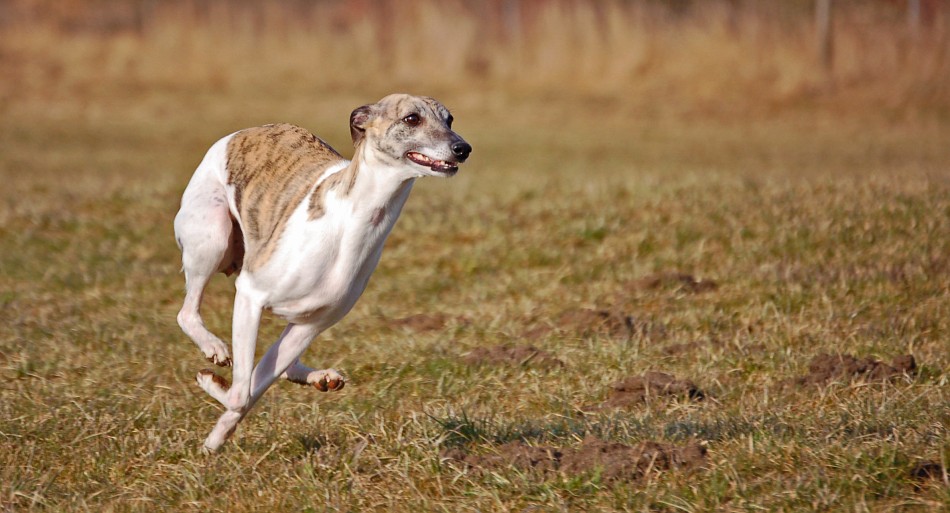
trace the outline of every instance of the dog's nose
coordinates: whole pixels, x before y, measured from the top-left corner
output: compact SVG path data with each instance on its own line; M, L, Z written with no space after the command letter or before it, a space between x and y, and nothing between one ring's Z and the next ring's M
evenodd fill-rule
M467 143L463 141L460 141L455 143L451 146L452 154L460 160L464 160L468 157L472 150L472 147Z

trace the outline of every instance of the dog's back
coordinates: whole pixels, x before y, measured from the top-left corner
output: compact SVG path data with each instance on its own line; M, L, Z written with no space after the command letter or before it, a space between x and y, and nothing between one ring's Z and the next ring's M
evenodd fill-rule
M238 131L227 143L226 162L227 184L232 187L233 203L243 231L246 248L244 267L252 269L266 262L271 255L292 212L311 194L310 205L321 204L322 200L310 193L316 183L330 168L347 162L343 157L322 140L303 128L289 124L272 124Z

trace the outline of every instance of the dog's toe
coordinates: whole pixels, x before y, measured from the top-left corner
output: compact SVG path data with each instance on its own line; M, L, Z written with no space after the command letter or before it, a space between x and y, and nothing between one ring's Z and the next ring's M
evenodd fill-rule
M325 376L316 382L314 384L313 382L313 386L322 392L326 392L329 390L328 381Z
M343 389L345 385L345 381L341 378L337 379L330 379L328 382L328 386L329 390L333 391L337 391Z
M324 374L321 378L313 383L314 387L323 392L340 390L345 387L345 382L344 378L335 372Z
M231 367L231 361L230 357L226 356L221 356L217 354L213 354L210 356L206 357L207 361L219 366L224 367Z

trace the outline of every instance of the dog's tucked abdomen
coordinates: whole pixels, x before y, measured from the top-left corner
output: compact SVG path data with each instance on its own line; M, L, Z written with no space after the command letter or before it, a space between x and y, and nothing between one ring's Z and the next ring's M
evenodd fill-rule
M245 248L244 269L254 270L265 264L273 254L291 213L309 197L311 217L319 217L323 212L323 196L328 190L343 187L336 192L346 194L355 180L355 173L347 173L346 169L325 179L318 186L313 187L329 168L345 162L344 158L326 143L305 129L289 124L274 124L242 130L234 134L227 143L226 158L227 185L232 188L233 202L244 233ZM336 176L342 173L354 176Z

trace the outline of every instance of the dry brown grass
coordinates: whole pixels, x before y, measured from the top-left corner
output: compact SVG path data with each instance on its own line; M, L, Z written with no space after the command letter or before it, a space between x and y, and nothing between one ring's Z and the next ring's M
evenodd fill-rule
M915 44L904 38L902 22L880 9L842 13L837 75L828 83L813 60L810 30L764 4L730 24L725 6L717 3L682 18L633 2L601 42L587 37L595 18L588 4L562 4L540 12L517 46L465 16L445 35L444 12L462 11L461 3L407 3L392 19L417 30L383 62L373 21L355 21L342 33L331 16L302 15L287 21L275 10L256 29L242 4L201 19L165 6L142 30L87 30L58 10L86 3L22 3L46 6L29 24L6 25L0 34L0 109L0 509L68 511L228 510L385 511L644 510L679 511L942 511L950 507L950 490L944 474L914 469L948 468L950 420L950 144L946 91L945 21L940 20ZM235 128L287 120L311 128L347 154L347 117L352 108L401 88L437 96L453 110L457 128L476 149L457 178L419 182L366 294L351 315L312 346L306 361L347 371L351 382L339 395L323 395L284 383L269 392L219 456L205 457L197 449L219 410L192 382L204 362L174 322L183 287L170 224L188 177L211 142ZM510 441L575 450L587 435L633 447L648 439L675 445L701 441L708 451L705 469L653 471L629 482L608 482L594 473L538 473L515 466L480 473L443 459L446 448L484 457ZM841 379L812 386L794 385L821 352L889 360L911 352L919 363L918 373L887 381ZM694 382L705 399L653 396L622 409L579 413L608 399L612 383L655 370ZM479 348L528 344L565 365L468 365L465 356ZM204 316L211 329L228 338L231 282L221 277L212 284ZM630 319L630 327L574 326L563 313L604 309ZM420 312L442 320L424 329L397 320ZM260 338L273 340L283 326L268 317ZM868 54L850 50L866 39Z

